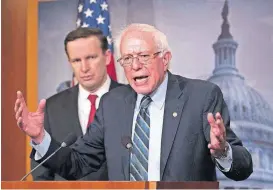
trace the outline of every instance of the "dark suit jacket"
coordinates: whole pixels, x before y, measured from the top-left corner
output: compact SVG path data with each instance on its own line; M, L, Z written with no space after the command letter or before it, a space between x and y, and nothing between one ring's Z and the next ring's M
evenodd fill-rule
M69 133L74 132L78 138L83 135L78 115L78 92L79 88L77 84L76 86L68 89L49 98L46 103L45 114L45 119L44 124L45 128L54 139L59 142L62 142ZM56 174L51 170L46 169L45 167L41 167L36 170L33 174L33 180L64 180L63 178ZM100 169L96 172L89 174L80 180L108 180L108 176L106 163L104 163ZM112 80L110 86L110 90L122 85ZM31 167L34 168L38 163L32 160Z
M222 93L219 87L206 81L188 79L169 73L169 77L165 105L161 149L160 176L160 180L165 181L216 181L215 161L212 157L207 146L210 140L210 126L207 120L207 113L211 112L215 113L220 112L224 120L226 131L227 140L231 146L233 154L233 160L231 168L229 172L223 172L226 176L234 180L243 180L249 177L253 170L252 159L250 154L242 145L242 143L230 128L230 120L227 106L224 101ZM94 121L89 128L87 133L82 138L78 139L72 148L65 148L60 151L45 163L45 166L51 168L67 179L77 179L91 171L95 172L99 169L102 163L107 159L108 174L110 180L129 180L129 151L122 145L121 140L124 136L131 136L134 109L137 96L130 86L123 86L113 90L102 98L100 106ZM41 161L54 151L59 145L52 139L48 152L40 161ZM177 117L173 117L173 112L177 112ZM31 156L33 158L35 151L34 149Z

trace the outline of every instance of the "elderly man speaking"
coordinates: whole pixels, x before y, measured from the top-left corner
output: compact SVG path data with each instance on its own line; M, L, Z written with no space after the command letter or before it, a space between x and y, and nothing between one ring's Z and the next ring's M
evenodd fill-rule
M46 162L44 166L50 168L65 178L71 180L80 178L88 173L97 171L106 159L107 163L109 180L152 181L216 181L216 167L229 178L235 180L243 180L249 177L253 170L252 158L249 152L243 147L242 143L230 128L230 119L227 106L219 87L206 81L190 79L175 75L167 70L172 56L166 36L154 27L146 24L132 24L123 30L117 41L120 53L118 61L124 69L129 85L116 88L103 96L94 120L90 125L86 134L77 140L71 147L62 149ZM29 112L21 92L17 92L17 97L15 108L17 123L20 129L32 139L31 143L34 148L30 157L41 162L60 146L45 130L43 125L45 100L41 100L35 113ZM124 139L129 139L132 147L124 145Z

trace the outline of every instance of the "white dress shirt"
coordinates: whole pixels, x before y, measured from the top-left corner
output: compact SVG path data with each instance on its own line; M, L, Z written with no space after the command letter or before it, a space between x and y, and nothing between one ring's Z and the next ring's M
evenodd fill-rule
M86 132L88 121L91 108L91 103L88 98L88 97L90 94L90 92L89 92L86 90L80 85L79 85L78 104L78 113L79 119L81 126L83 134L87 133ZM108 92L110 88L111 80L109 76L107 74L107 78L103 85L95 92L91 93L93 94L98 96L96 100L96 109L98 109L100 100L103 95Z
M150 134L149 143L148 176L148 180L151 181L159 181L160 179L160 169L161 141L163 125L163 121L165 104L165 100L167 89L168 76L167 74L163 82L158 88L155 92L150 95L152 101L148 107L150 116ZM132 143L133 141L134 132L136 121L137 116L140 110L140 102L144 95L138 94L134 113L134 118L132 128Z

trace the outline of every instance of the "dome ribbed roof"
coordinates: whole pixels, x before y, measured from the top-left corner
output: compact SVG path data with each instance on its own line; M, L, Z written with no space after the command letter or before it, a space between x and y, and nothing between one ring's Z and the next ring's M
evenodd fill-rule
M244 120L248 121L267 125L273 127L273 111L269 104L265 100L257 91L249 86L245 83L244 79L234 76L219 76L215 77L213 76L207 80L216 84L220 87L222 91L229 110L230 116L232 121L239 120Z

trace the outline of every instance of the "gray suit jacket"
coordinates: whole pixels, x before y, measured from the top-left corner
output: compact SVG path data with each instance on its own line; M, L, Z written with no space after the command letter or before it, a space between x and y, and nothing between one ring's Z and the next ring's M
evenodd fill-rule
M216 181L215 160L211 156L207 146L210 140L210 128L207 118L207 112L220 112L224 120L226 130L227 140L231 146L233 154L233 160L231 168L229 172L223 172L226 176L234 180L243 180L249 177L253 170L252 159L250 154L242 145L242 143L230 128L230 120L227 106L224 101L222 93L218 86L205 81L189 79L169 73L169 77L165 105L161 147L160 180L165 181ZM68 179L77 179L90 172L94 172L98 170L103 162L107 160L109 180L129 180L129 174L130 152L121 144L121 139L127 136L131 137L131 134L134 110L137 95L130 86L123 86L114 89L103 97L94 121L89 128L87 133L74 144L72 148L65 148L60 151L45 163L45 166L51 168L64 177ZM53 138L48 151L41 161L54 151L59 145ZM34 149L31 155L32 159L36 151ZM177 117L173 117L173 112L177 112Z
M74 132L77 137L79 137L83 135L81 127L78 116L78 92L79 88L77 84L75 87L70 88L51 97L47 101L45 111L45 119L44 124L45 128L52 137L58 142L62 142L69 133ZM65 179L54 173L55 172L44 167L41 167L33 172L32 176L35 181L54 180L65 180ZM104 163L100 169L96 172L90 174L80 179L81 180L108 180L108 176L106 163ZM112 80L110 86L110 90L122 85ZM38 165L33 159L31 162L31 167L33 168Z

